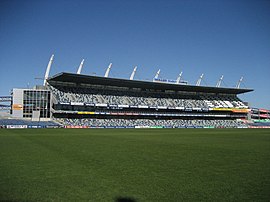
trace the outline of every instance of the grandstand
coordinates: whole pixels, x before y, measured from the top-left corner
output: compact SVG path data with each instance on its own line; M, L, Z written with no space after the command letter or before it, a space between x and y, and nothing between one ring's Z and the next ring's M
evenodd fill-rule
M182 71L177 80L172 80L159 78L160 69L152 81L146 81L134 80L134 78L137 67L135 67L129 79L110 78L109 74L112 64L109 65L104 77L99 76L81 75L83 60L76 74L63 72L50 77L49 74L53 59L53 55L49 62L46 72L43 86L37 86L33 89L13 89L11 109L12 117L17 119L27 119L34 122L49 121L53 121L56 126L75 128L182 128L240 128L247 127L248 114L250 109L247 103L238 98L238 95L253 91L252 89L244 89L239 87L242 77L236 87L221 87L222 76L216 87L202 86L200 85L203 74L201 76L196 85L189 85L187 81L181 81Z
M144 81L131 80L66 73L60 73L47 80L47 88L52 92L52 116L54 120L67 127L86 128L99 127L130 128L145 128L149 127L154 128L209 128L213 127L218 128L223 128L227 127L231 128L246 127L246 124L242 120L246 119L249 111L249 107L236 96L242 93L252 91L249 89L227 88L198 86Z

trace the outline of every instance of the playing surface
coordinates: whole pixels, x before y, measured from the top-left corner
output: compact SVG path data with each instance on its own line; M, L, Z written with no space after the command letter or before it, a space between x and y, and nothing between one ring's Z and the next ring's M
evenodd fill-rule
M136 201L266 201L270 201L270 129L264 129L38 129L12 130L0 129L0 201Z

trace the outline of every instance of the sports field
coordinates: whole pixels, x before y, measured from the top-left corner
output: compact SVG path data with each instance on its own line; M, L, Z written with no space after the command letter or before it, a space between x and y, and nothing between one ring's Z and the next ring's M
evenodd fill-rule
M36 129L12 130L0 129L0 201L131 201L136 202L147 201L270 201L270 129L264 129Z

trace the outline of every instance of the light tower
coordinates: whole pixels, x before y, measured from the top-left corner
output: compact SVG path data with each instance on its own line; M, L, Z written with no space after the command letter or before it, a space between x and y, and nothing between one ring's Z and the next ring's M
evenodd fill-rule
M45 86L48 78L49 76L51 66L53 61L54 55L54 53L51 57L47 66L46 73L45 73L43 86Z
M84 63L84 59L83 59L80 64L77 71L77 74L81 74L81 71Z
M223 75L222 75L216 85L216 87L220 87L223 79Z
M153 79L154 82L156 78L157 80L160 73L160 69L159 69L156 74L154 78Z
M200 86L202 79L204 75L203 73L198 80L196 84L196 86Z
M130 80L133 80L137 69L137 66L135 66L133 71L130 77Z
M243 81L243 75L239 80L236 86L236 88L238 88L239 90L241 82Z
M183 71L182 73L182 70L177 78L176 83L179 84L181 80L181 78Z
M104 77L108 77L110 72L111 66L112 68L112 63L110 63L105 73Z

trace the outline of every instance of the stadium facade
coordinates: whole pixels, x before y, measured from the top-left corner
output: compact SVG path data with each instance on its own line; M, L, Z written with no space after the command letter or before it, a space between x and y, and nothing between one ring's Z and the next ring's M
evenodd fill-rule
M234 88L221 87L222 76L216 87L202 86L200 85L203 74L195 85L190 85L185 81L181 80L182 72L176 80L165 79L159 78L160 69L152 81L147 81L133 80L138 67L135 67L129 79L110 78L109 74L112 64L108 67L104 77L96 76L82 75L83 60L79 67L77 73L68 73L64 72L48 77L53 60L53 55L50 60L45 74L43 86L39 86L33 89L13 89L12 100L12 107L11 111L13 118L19 118L30 119L33 121L53 121L65 127L86 128L169 128L232 128L247 127L247 123L251 117L249 112L251 111L247 103L239 99L238 95L253 91L252 89L246 89L240 88L240 83Z

